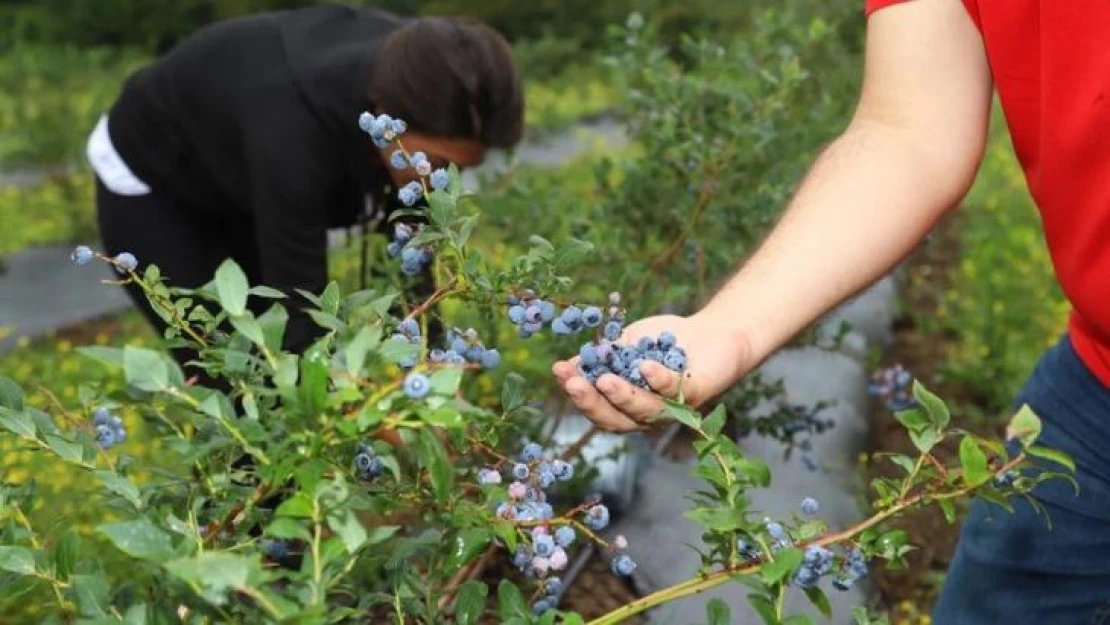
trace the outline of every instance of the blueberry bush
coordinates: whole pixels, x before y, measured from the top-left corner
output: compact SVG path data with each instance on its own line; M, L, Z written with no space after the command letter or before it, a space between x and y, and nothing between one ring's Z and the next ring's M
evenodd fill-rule
M0 427L22 446L86 472L97 481L93 500L112 514L91 536L28 520L35 484L4 484L0 532L1 595L37 597L41 622L372 622L475 623L492 614L502 623L583 623L581 616L559 610L563 572L575 550L590 542L608 556L613 575L632 575L638 546L605 532L611 512L589 489L579 445L554 446L542 436L543 400L523 376L503 372L499 392L491 395L472 382L503 369L501 334L432 324L442 307L452 302L514 331L516 341L550 340L555 350L580 356L580 373L589 380L610 372L642 386L641 363L653 359L680 373L688 364L680 342L667 332L626 345L621 330L630 317L630 294L648 299L646 290L579 296L569 272L595 251L589 242L572 236L555 243L533 234L526 251L500 267L468 243L480 221L479 196L464 192L458 170L431 169L425 156L404 150L402 121L363 113L357 123L378 147L393 150L392 165L416 175L399 192L402 203L388 251L392 280L346 294L334 282L321 293L286 293L249 282L234 261L224 262L208 285L192 290L168 286L157 269L126 253L110 258L82 245L73 251L74 263L109 262L124 282L139 285L166 325L166 345L194 355L186 368L161 351L132 346L83 348L85 354L122 371L125 388L105 394L92 385L80 389L77 402L30 405L18 384L0 377ZM896 563L912 548L898 531L883 531L884 521L930 504L951 512L954 501L980 495L1004 507L1043 480L1068 477L1051 469L1071 464L1067 457L1035 445L1041 423L1027 407L1013 416L1007 445L953 429L946 404L916 381L897 413L920 453L889 457L906 472L904 478L875 481L872 514L851 527L831 528L819 518L819 501L806 497L792 518L770 519L751 507L747 492L771 484L769 469L723 433L728 413L723 404L704 414L670 401L658 421L680 423L695 435L696 474L706 481L688 515L706 528L702 570L689 581L654 593L591 621L612 624L661 604L735 579L753 589L748 599L767 624L806 624L808 616L783 614L786 593L804 592L822 611L830 609L821 582L845 590L865 575L873 558ZM116 413L125 406L135 407L172 462L145 466L129 453L128 430ZM282 349L290 297L304 298L320 337L300 355ZM430 296L413 302L405 285L427 269L438 285ZM945 467L930 450L952 436L960 439L959 464ZM478 578L483 567L507 561L512 571L493 588ZM706 607L710 623L729 623L729 606L715 600ZM891 381L902 389L911 382L897 373ZM218 382L198 385L197 372Z

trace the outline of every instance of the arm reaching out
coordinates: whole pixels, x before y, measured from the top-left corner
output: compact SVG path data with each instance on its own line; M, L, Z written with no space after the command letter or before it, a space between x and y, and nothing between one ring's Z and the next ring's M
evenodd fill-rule
M959 0L919 0L879 11L870 19L862 94L853 119L843 134L817 159L783 217L751 259L703 309L689 317L652 317L630 325L622 341L670 330L688 353L689 367L681 384L684 399L695 406L721 394L803 328L886 273L909 253L941 217L961 200L972 184L985 148L990 108L991 79L980 35ZM610 374L598 380L596 389L576 374L574 361L555 364L554 373L576 406L599 426L611 430L635 430L662 408L661 399ZM641 371L660 395L676 396L679 377L656 363L647 363Z

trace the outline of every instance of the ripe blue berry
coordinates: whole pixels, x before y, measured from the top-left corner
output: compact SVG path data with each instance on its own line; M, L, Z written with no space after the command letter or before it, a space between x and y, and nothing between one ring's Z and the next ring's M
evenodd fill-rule
M555 304L552 301L542 300L536 303L540 307L541 313L541 321L545 323L552 321L555 317L557 312Z
M565 309L564 310L560 318L566 326L572 330L578 329L583 323L583 318L582 311L577 307L572 305Z
M546 579L543 586L545 594L552 595L558 595L562 589L562 583L560 578L556 577Z
M485 369L493 369L498 367L501 362L501 356L498 350L494 349L490 349L485 351L484 351L480 359L481 366Z
M571 334L572 330L565 322L562 317L554 318L551 328L553 333L559 336L563 336Z
M597 531L603 530L608 525L610 518L610 514L608 508L603 505L599 504L590 508L587 512L587 516L585 522L590 529Z
M676 344L676 337L671 333L665 331L658 336L657 343L659 349L665 352L671 350Z
M664 366L671 370L680 372L685 370L687 365L686 357L684 353L678 350L672 349L666 353L663 359Z
M408 162L402 150L394 150L390 156L390 165L397 170L405 170L408 166Z
M419 197L411 186L403 186L398 192L397 197L406 207L410 207L414 205L419 198Z
M645 337L640 338L636 346L641 352L647 352L652 350L656 348L656 344L654 340L650 337Z
M373 458L369 453L360 453L355 456L355 468L361 472L369 471L371 467Z
M555 532L554 538L557 544L561 547L565 548L570 546L574 542L576 535L574 529L569 526L560 526Z
M552 464L552 471L557 479L560 481L565 481L569 480L573 477L574 471L573 465L562 460L555 460Z
M403 385L405 394L412 399L420 399L426 396L430 390L430 381L424 374L418 373L410 373L406 378Z
M515 325L522 325L525 321L526 311L524 307L518 304L509 307L508 316L511 322Z
M137 260L135 256L128 252L124 252L117 255L113 260L113 262L120 273L125 273L134 271L137 267Z
M93 250L86 246L82 245L83 246L78 246L71 252L71 260L78 265L85 265L92 261L94 257L94 254Z
M550 471L541 471L538 476L538 478L541 488L545 489L549 488L553 485L556 480L555 475Z
M399 136L405 133L407 129L407 125L405 121L396 118L390 121L390 130L395 136Z
M811 516L817 513L819 506L817 500L811 497L806 497L801 503L800 507L803 513Z
M538 444L533 442L525 445L521 453L521 459L525 462L530 463L539 460L543 454L543 448Z
M596 348L590 344L586 344L581 347L579 353L580 360L583 365L587 367L594 367L600 364L600 358Z
M582 314L582 319L586 326L592 328L600 325L603 317L602 311L597 306L590 306L585 309Z
M769 535L773 538L781 540L785 535L785 531L781 524L774 522L769 522L766 526L767 531Z
M115 444L115 431L110 426L104 425L96 426L96 440L99 446L103 449L107 449Z
M110 423L111 413L105 408L101 407L94 410L94 424L99 425L107 425Z
M611 567L614 573L621 576L630 576L636 568L636 563L627 555L623 554L617 556L612 560Z
M450 182L450 176L447 170L440 168L432 171L430 178L430 184L433 189L439 190L446 189Z
M529 467L525 464L519 463L514 465L512 473L515 479L520 480L526 480L529 476L530 472Z
M611 320L605 326L603 332L604 338L610 341L615 341L619 339L623 331L623 326L619 321Z
M532 304L525 309L524 314L524 319L526 323L542 323L542 310L538 305Z
M533 542L533 548L536 554L542 557L548 557L553 551L555 547L554 539L549 535L544 534L536 537Z
M552 609L551 604L545 599L540 599L533 604L532 608L533 614L539 615Z
M411 337L415 337L420 335L420 326L416 319L409 317L403 320L400 325L400 331L405 334Z
M362 112L358 118L358 125L361 130L368 133L371 131L372 124L374 120L374 116L368 112Z

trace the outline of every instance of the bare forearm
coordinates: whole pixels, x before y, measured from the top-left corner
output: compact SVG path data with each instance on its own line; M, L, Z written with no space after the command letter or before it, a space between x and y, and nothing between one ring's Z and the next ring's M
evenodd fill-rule
M905 134L879 123L857 122L819 157L786 212L759 250L697 316L744 343L735 347L749 352L743 362L758 363L813 321L881 277L909 253L951 205L957 203L971 181L951 178L951 168L944 167Z

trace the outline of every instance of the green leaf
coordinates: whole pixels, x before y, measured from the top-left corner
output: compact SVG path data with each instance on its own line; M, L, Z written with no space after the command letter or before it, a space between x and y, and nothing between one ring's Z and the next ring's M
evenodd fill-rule
M502 621L507 621L513 617L524 616L527 612L524 598L520 590L511 582L507 580L502 580L498 587L498 599L500 616Z
M327 356L323 353L321 348L313 347L301 358L300 384L299 393L304 410L310 414L318 413L322 408L327 394L329 379Z
M260 286L255 286L249 289L249 294L270 299L282 299L287 298L287 295L281 291L267 286L259 285Z
M719 434L726 420L727 414L727 410L724 403L716 405L718 406L703 420L702 425L703 430L708 434L712 436Z
M264 313L258 319L258 323L261 327L264 340L264 345L273 352L277 352L281 350L282 345L285 332L288 321L288 313L284 307L278 304L274 304Z
M894 454L889 457L892 462L905 470L908 475L913 473L915 466L915 461L911 458L902 454Z
M80 538L76 531L70 529L60 540L55 543L52 556L57 576L62 579L66 579L73 573L80 550Z
M701 419L700 414L688 406L684 404L664 398L665 406L663 410L660 414L660 418L667 418L675 420L697 431L701 431Z
M0 375L0 407L8 408L17 412L22 411L24 407L24 395L20 386L9 378Z
M30 416L25 412L18 412L6 407L0 407L0 426L24 439L31 440L37 440L35 426Z
M143 505L140 496L140 492L138 488L126 478L110 471L104 470L97 470L94 473L103 486L110 491L125 499L137 509L142 509Z
M322 311L334 316L338 314L340 301L340 293L338 283L333 280L327 285L320 298L320 304L319 306Z
M454 395L457 391L460 385L464 370L460 367L447 367L435 371L430 377L430 387L433 392L442 395Z
M314 310L307 310L306 312L313 320L318 325L326 329L338 332L343 331L346 326L337 316L320 311Z
M832 617L832 608L828 597L820 587L814 586L805 589L805 594L815 608L824 616L830 620Z
M988 460L986 455L972 436L966 434L961 441L959 448L959 456L963 473L963 479L966 484L973 487L981 485L990 479L991 475L988 469Z
M344 353L347 370L351 375L358 375L365 363L367 353L380 344L381 340L382 329L380 325L364 325L346 347Z
M351 509L347 508L341 511L336 511L328 515L328 525L341 539L349 554L354 554L366 541L368 536L365 528Z
M145 518L108 524L103 524L97 527L98 531L106 536L120 550L135 558L158 561L163 561L173 556L173 549L169 535Z
M930 422L928 414L923 410L919 408L910 408L908 409L895 412L895 418L911 432L915 432L922 431L930 427Z
M1006 433L1007 440L1012 440L1016 439L1020 441L1023 447L1029 447L1040 437L1042 429L1042 424L1040 419L1027 404L1024 404L1009 422Z
M50 449L64 461L75 464L83 464L83 447L79 444L65 439L60 436L51 434L46 434L43 438Z
M910 431L909 435L916 448L923 453L929 453L932 448L939 442L939 435L933 428L926 428L925 430L919 431Z
M194 587L199 589L206 600L217 605L225 604L227 590L252 587L252 580L260 577L258 562L248 557L224 552L208 551L191 558L178 559L165 563L165 570Z
M23 547L9 546L0 546L0 569L23 575L29 575L35 573L35 566L34 555L30 550Z
M445 503L450 496L453 483L454 471L445 449L434 431L422 429L420 433L421 448L420 455L421 465L428 470L431 478L433 490L439 503Z
M485 528L477 527L463 530L456 534L453 546L448 556L446 566L449 571L454 571L473 560L477 555L486 549L493 537L492 532Z
M501 396L502 410L507 414L512 412L522 405L524 400L524 389L525 381L523 377L516 373L509 373L504 380L501 392Z
M392 339L383 341L380 348L377 352L381 358L388 362L398 364L419 355L421 348L420 343L411 343L406 340L396 339Z
M766 596L757 594L748 594L748 600L750 605L762 619L765 625L782 625L776 614L776 608L774 602Z
M229 258L220 265L215 274L215 283L218 299L222 307L233 317L243 315L246 310L249 285L245 274L237 263Z
M718 598L714 598L707 603L706 608L708 625L731 625L731 614L729 606L722 600Z
M169 370L165 361L158 352L126 345L124 349L124 366L126 381L131 385L141 390L152 392L165 391L169 386Z
M454 429L464 427L467 423L460 411L450 406L445 406L432 410L422 410L419 415L422 421L438 427L449 429Z
M280 504L275 512L275 516L280 517L307 518L312 518L314 507L312 500L304 493L297 493Z
M943 513L947 523L951 524L955 522L956 518L956 511L955 506L951 500L947 499L937 501Z
M781 550L774 555L775 559L763 565L760 570L762 580L768 584L774 584L779 582L795 571L802 563L804 555L801 550L793 548L790 548Z
M311 533L301 524L289 517L278 517L266 527L266 534L272 537L282 539L297 539L307 541L312 541Z
M488 592L487 584L476 581L469 581L462 585L458 593L455 608L455 618L458 625L476 625L480 620L485 610Z
M249 311L240 316L233 316L229 318L230 323L238 332L257 345L265 345L265 338L262 328Z
M110 589L107 578L102 569L91 574L72 575L69 580L77 601L78 609L82 615L97 617L105 616L104 606L109 604Z
M913 388L913 396L924 409L929 418L931 424L938 429L942 430L947 427L950 421L950 414L949 410L943 401L936 395L931 392L915 378Z
M726 532L742 528L744 524L744 520L740 511L721 507L710 508L706 507L696 507L684 513L686 517L714 532Z
M145 604L140 603L130 606L125 614L123 619L124 625L147 625L147 608Z
M111 366L123 367L124 363L124 350L121 348L98 346L83 346L75 349L78 353L84 356Z
M371 530L366 544L373 545L386 541L394 535L401 529L400 526L376 526Z
M1076 466L1074 460L1064 452L1040 446L1031 445L1024 450L1028 455L1054 462L1066 468L1074 473L1076 470Z
M785 618L782 623L784 625L813 625L813 619L807 615L800 614L796 615L792 615Z

